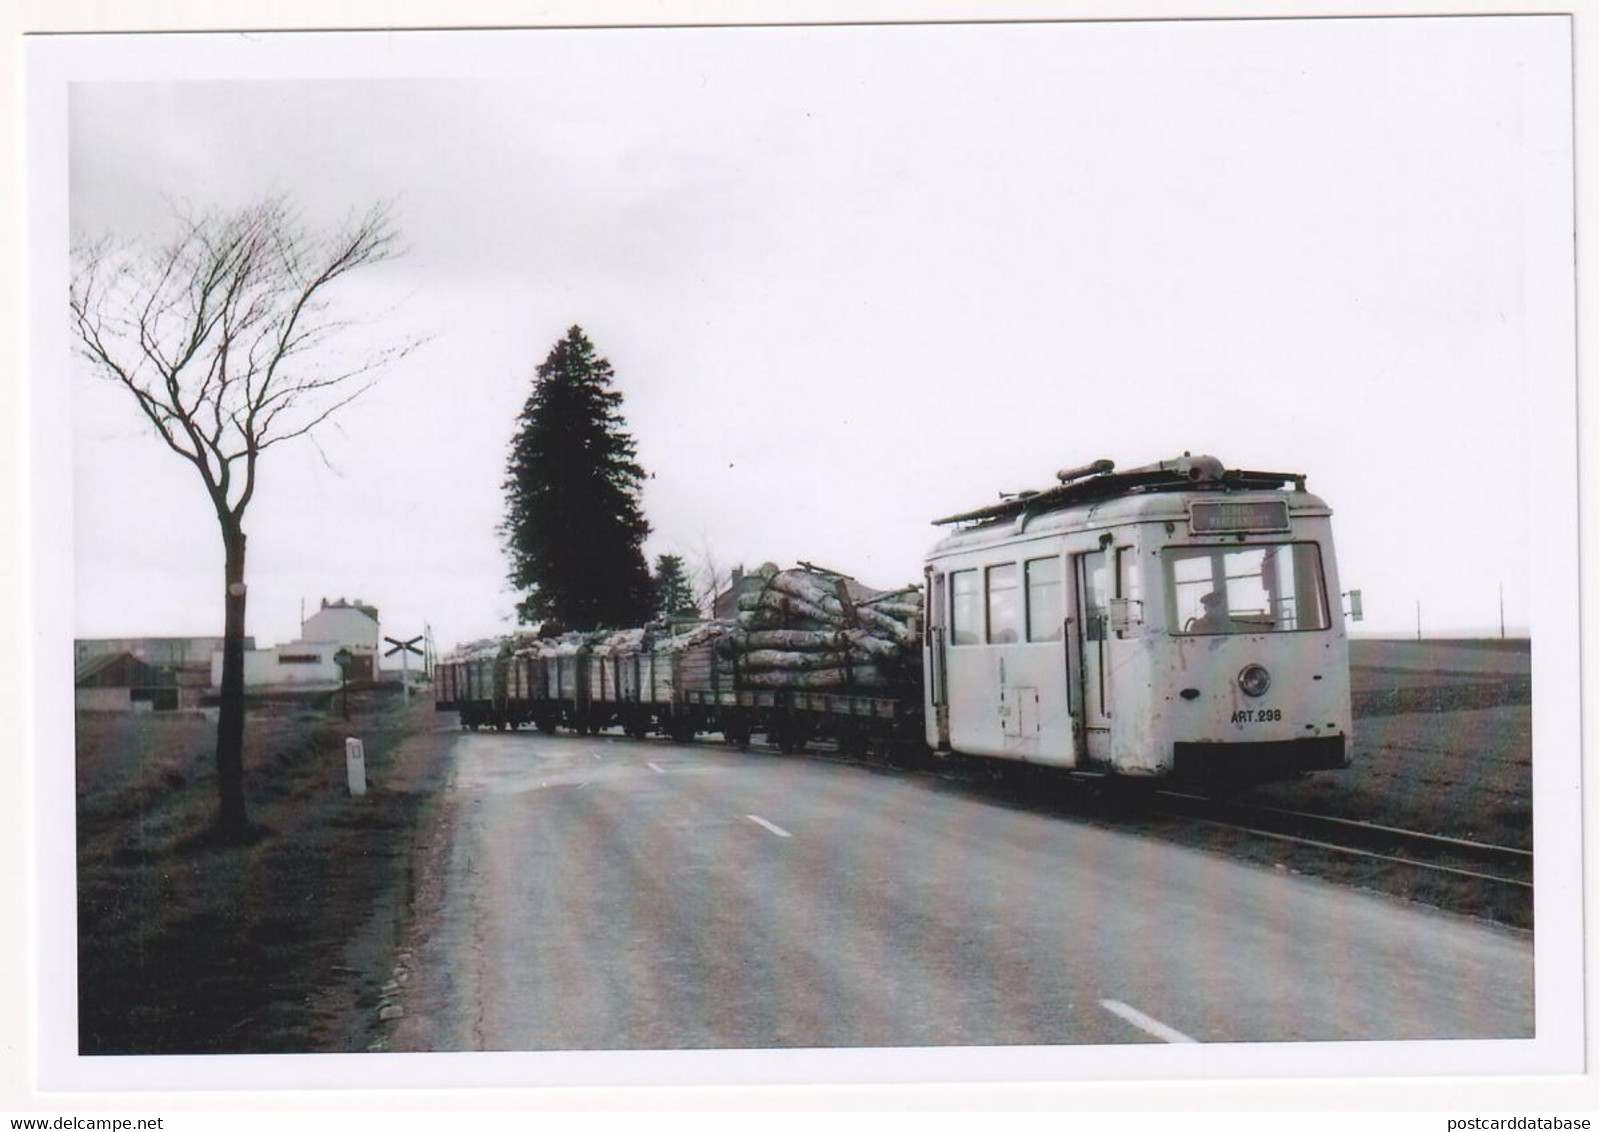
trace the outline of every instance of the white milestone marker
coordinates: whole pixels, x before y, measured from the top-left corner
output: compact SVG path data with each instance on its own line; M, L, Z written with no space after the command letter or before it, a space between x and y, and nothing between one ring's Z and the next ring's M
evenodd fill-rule
M345 744L348 791L353 797L366 794L366 785L363 741L355 738L347 738Z

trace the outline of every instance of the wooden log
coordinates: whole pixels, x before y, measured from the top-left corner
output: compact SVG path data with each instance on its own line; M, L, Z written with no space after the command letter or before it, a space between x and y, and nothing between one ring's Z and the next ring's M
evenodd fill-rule
M802 652L762 649L746 653L740 659L741 666L749 671L774 670L785 670L796 671L837 666L842 662L837 652L822 651L814 652Z
M858 613L863 626L873 631L874 635L884 637L903 645L911 645L917 643L917 633L909 626L893 617L870 606L858 607Z
M906 650L905 646L899 642L875 635L863 629L848 631L845 635L851 646L870 658L881 659L891 659L903 656Z
M842 624L834 620L806 615L768 607L740 612L739 626L748 630L767 629L797 629L806 631L837 632L842 628Z
M887 676L873 668L851 668L836 667L810 670L779 670L751 673L745 679L744 683L751 687L774 688L817 688L855 686L864 687L882 687L890 682Z
M874 657L864 650L851 649L844 651L823 651L803 652L776 650L757 650L744 654L740 661L745 669L752 671L782 669L797 671L842 665L848 659L851 666L871 667L876 663Z
M893 601L876 600L869 603L863 603L858 609L871 609L888 615L903 621L922 615L922 603L918 601L897 600Z
M766 590L743 595L738 602L742 611L766 610L779 613L793 619L808 619L823 624L841 625L842 619L838 612L831 612L822 606L799 597L778 592L774 590Z
M739 645L745 650L778 649L795 651L837 649L846 645L845 637L838 631L792 629L747 630L738 640Z
M843 619L846 614L845 605L836 594L832 582L824 583L817 576L799 571L783 571L767 581L768 591L776 591L818 608L831 617Z

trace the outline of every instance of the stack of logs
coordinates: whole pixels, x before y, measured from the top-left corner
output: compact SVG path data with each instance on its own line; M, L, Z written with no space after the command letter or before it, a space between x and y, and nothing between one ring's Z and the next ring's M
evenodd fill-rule
M783 571L766 564L757 571L740 598L738 623L723 641L723 651L735 661L740 685L751 687L816 689L890 686L911 679L917 665L922 599L916 586L853 600L843 576L803 568Z

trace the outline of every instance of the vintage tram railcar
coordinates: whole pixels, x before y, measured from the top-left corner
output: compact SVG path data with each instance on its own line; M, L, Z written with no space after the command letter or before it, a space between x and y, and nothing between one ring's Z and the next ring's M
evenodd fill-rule
M1348 765L1351 710L1348 651L1328 506L1306 490L1301 474L1228 470L1212 456L1186 457L1117 473L1107 461L1059 473L1055 487L937 521L955 527L926 557L927 622L923 657L926 742L936 751L1047 764L1083 772L1144 778L1267 779Z

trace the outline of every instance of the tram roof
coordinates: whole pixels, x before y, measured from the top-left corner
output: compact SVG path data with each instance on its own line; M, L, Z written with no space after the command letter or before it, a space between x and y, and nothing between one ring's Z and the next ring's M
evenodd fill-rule
M1326 502L1305 490L1304 474L1226 468L1213 457L1186 457L1120 472L1111 471L1111 461L1100 461L1076 472L1059 473L1065 482L1042 491L1022 494L996 504L936 520L935 526L958 525L937 544L936 552L974 546L1024 534L1040 535L1133 522L1187 518L1188 503L1198 498L1268 496L1285 500L1293 514L1329 514Z

